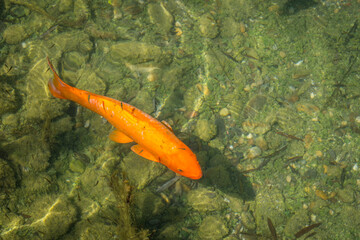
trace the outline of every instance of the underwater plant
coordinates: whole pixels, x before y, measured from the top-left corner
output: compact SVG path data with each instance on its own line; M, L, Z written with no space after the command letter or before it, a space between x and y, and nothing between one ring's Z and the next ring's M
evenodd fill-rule
M109 185L111 189L115 196L118 206L119 212L118 219L115 221L118 225L118 232L120 239L125 239L144 240L149 239L148 237L149 233L148 230L138 230L134 225L130 210L131 210L132 200L133 196L133 188L130 184L126 177L126 173L122 172L122 178L119 177L119 171L116 169L110 177L109 181Z

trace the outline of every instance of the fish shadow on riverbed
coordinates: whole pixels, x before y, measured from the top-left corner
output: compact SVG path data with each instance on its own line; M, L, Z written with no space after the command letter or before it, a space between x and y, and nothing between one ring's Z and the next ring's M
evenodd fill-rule
M299 12L300 11L313 7L318 4L316 1L312 0L288 0L282 7L280 13L281 11L281 15L287 16L289 15L293 15Z
M244 200L254 200L255 196L255 193L252 187L252 185L248 178L237 169L224 155L220 150L210 147L205 143L201 145L202 153L200 153L199 160L202 167L203 173L203 177L200 181L201 185L202 184L220 191L226 194L232 195L234 197L239 197ZM206 160L202 159L202 154L205 149L206 153Z

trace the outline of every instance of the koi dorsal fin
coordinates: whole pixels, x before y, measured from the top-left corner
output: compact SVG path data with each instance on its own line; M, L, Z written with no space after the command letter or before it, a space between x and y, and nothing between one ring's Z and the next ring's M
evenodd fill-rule
M173 132L173 130L169 123L168 123L164 120L162 120L161 123L167 127L167 128Z
M158 162L160 161L149 152L142 147L143 146L137 145L135 145L131 147L131 150L135 153L147 159L153 161Z
M122 132L116 129L110 133L109 138L113 141L120 143L128 143L133 142L133 139L132 139L126 135Z

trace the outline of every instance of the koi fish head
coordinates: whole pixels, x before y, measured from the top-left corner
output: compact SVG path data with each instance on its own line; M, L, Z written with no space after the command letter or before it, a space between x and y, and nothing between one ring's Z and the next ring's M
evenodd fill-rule
M177 173L183 176L187 177L191 179L200 179L202 176L202 171L195 154L187 147L185 148L180 148L172 154L166 157L169 159L169 160L166 165L168 168Z

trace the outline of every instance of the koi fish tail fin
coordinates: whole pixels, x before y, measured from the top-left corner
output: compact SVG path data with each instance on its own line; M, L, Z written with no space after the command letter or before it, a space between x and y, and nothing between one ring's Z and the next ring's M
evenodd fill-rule
M63 99L67 99L68 98L64 96L64 94L71 86L62 81L56 72L51 62L47 56L48 65L54 74L54 75L53 79L50 79L48 83L48 86L51 93L54 97Z

